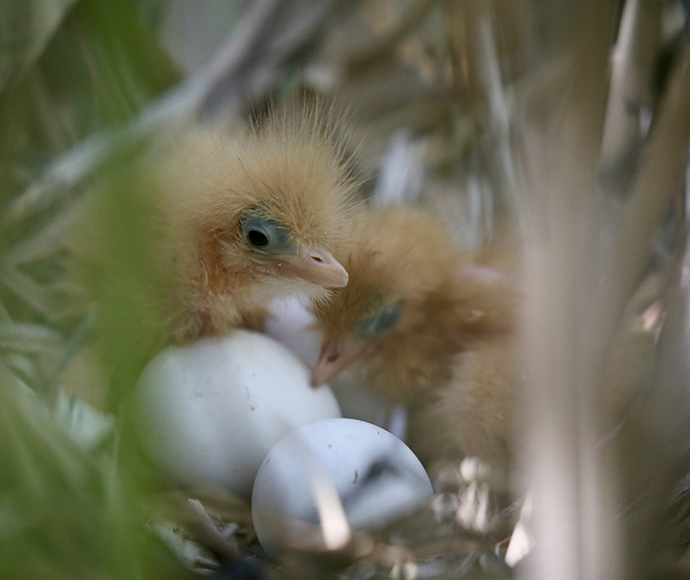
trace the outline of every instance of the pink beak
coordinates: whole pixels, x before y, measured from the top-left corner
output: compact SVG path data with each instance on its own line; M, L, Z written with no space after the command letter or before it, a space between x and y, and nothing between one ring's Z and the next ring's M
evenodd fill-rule
M348 340L334 340L325 342L322 347L320 357L317 363L312 370L311 377L311 384L315 387L326 383L335 377L357 359L364 350L367 343L360 339L352 338Z
M331 253L320 247L313 247L293 255L285 255L264 261L264 267L278 277L301 280L328 288L336 288L345 287L348 282L348 273L342 265L335 259Z

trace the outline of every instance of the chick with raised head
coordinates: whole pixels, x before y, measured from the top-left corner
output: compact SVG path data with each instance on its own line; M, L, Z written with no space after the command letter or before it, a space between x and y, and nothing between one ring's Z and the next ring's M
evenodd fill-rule
M350 274L349 286L335 290L327 301L314 301L312 307L324 339L321 356L312 373L314 385L326 382L351 365L352 380L394 401L407 404L411 419L410 446L427 462L448 457L476 456L488 462L505 465L509 458L509 441L512 428L516 378L513 339L516 322L517 294L507 282L507 276L484 260L459 251L441 225L417 210L373 210L359 230L356 248L341 258Z
M258 127L206 128L189 131L172 144L155 153L150 165L153 169L149 176L152 210L156 224L155 247L166 288L162 302L169 335L173 341L190 341L202 336L222 334L239 325L251 325L264 314L266 305L275 297L299 294L313 296L347 284L348 272L332 255L345 238L356 213L353 182L348 176L341 151L318 108L274 114Z

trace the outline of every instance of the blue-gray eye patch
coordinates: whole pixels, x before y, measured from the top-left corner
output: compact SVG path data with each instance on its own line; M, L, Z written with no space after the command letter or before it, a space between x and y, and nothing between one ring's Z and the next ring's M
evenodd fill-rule
M276 255L295 254L295 249L290 242L285 228L278 223L270 219L258 216L248 216L242 220L241 225L242 236L250 249L256 252L269 255Z
M392 329L398 322L401 312L403 301L401 300L389 305L376 314L360 322L358 325L360 335L366 338L372 338L380 335Z

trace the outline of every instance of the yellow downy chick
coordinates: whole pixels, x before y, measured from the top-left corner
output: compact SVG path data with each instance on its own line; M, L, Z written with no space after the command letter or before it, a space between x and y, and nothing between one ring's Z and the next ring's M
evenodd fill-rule
M313 383L320 384L334 377L352 363L353 379L392 400L407 404L411 419L410 445L426 462L448 457L476 456L490 463L505 465L510 457L508 441L512 430L516 368L512 338L516 328L517 294L497 269L456 249L441 225L418 211L392 209L373 211L359 231L357 248L340 258L350 273L350 281L347 287L335 290L329 301L314 301L313 310L325 338L320 359L312 372Z
M312 296L325 293L324 288L344 287L348 281L346 269L332 256L345 240L357 211L353 199L355 186L346 172L342 154L317 109L301 110L297 113L275 113L259 128L208 128L189 131L176 142L156 152L151 161L151 209L156 225L154 252L160 259L161 279L167 281L163 308L172 340L177 342L193 340L201 336L223 334L235 326L252 323L261 318L268 303L276 297L303 294Z

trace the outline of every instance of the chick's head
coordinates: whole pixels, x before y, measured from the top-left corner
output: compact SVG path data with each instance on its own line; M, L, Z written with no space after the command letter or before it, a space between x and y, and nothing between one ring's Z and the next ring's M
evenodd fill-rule
M355 248L342 260L350 273L350 281L347 287L335 290L325 301L313 301L313 310L324 339L321 356L311 376L315 385L328 381L359 358L365 370L365 380L396 398L405 399L424 387L423 383L434 380L438 367L436 361L458 350L457 340L450 340L448 313L454 308L452 289L455 270L463 258L440 224L418 211L397 209L372 211L360 229Z
M324 340L320 358L312 373L312 383L317 384L327 382L357 360L358 379L394 400L408 402L444 384L452 377L455 355L481 342L513 331L515 327L517 294L500 270L492 266L487 256L472 256L457 249L441 224L417 210L391 209L372 211L359 231L357 246L343 261L351 276L347 287L335 290L326 301L313 300L312 307Z
M199 129L185 135L156 167L155 184L164 221L166 254L185 290L183 300L193 302L213 319L215 310L228 312L246 303L265 304L276 296L298 293L317 294L325 288L338 288L347 285L348 273L333 254L343 243L357 214L354 198L355 186L345 170L341 152L328 133L320 129L314 115L277 115L258 128L225 129Z

